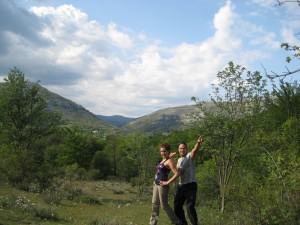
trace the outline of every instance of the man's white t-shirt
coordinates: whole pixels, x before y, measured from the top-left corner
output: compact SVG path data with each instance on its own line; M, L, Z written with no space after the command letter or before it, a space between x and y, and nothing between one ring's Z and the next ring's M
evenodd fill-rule
M196 182L195 173L195 168L193 160L191 156L191 153L189 153L184 157L180 157L177 162L177 169L178 169L180 174L179 179L179 184L182 185L184 184Z

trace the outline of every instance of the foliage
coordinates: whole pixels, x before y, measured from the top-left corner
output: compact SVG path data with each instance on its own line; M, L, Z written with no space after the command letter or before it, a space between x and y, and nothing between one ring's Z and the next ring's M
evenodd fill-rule
M139 189L140 195L145 191L145 187L150 184L148 183L150 175L149 173L153 165L151 163L151 158L153 155L153 149L150 144L150 139L149 135L145 134L137 133L133 133L127 135L122 138L122 145L120 146L122 150L121 157L119 161L122 166L120 168L122 171L119 170L120 174L123 174L128 180L132 177L137 177L137 182ZM128 168L126 174L124 174L124 168Z
M291 51L295 52L294 55L295 58L300 58L300 50L299 46L294 45L294 46L289 45L291 44L286 43L282 43L281 46L283 48L287 51ZM291 60L291 57L287 57L286 60L288 63L291 62L292 58Z
M257 117L262 110L262 101L265 91L266 82L258 72L251 73L249 70L247 73L245 68L239 65L234 65L234 62L229 62L227 67L222 71L217 74L218 81L217 85L213 85L213 94L209 95L211 96L212 107L208 107L194 97L193 99L198 105L203 113L196 117L195 123L199 123L200 129L205 137L207 137L205 142L207 147L212 154L215 163L218 169L217 177L221 201L220 204L220 209L223 213L225 206L225 199L229 194L228 190L231 177L234 171L235 164L244 152L247 151L247 144L254 131L257 121Z
M0 103L0 120L1 134L3 141L0 147L0 164L1 170L6 174L6 178L12 183L25 187L31 182L38 182L41 186L45 186L49 180L46 165L44 165L44 149L43 142L48 135L54 132L55 128L59 122L59 114L48 112L46 103L40 95L39 86L37 83L31 83L25 79L24 74L16 68L10 70L7 78L4 78L5 82L1 88Z
M265 106L267 110L273 112L277 112L272 116L276 116L275 122L276 120L277 124L281 124L289 118L294 117L299 117L300 115L300 87L297 81L291 82L293 83L286 82L282 79L280 80L279 81L279 87L277 87L273 82L273 88L272 92L268 95L266 96L265 101Z
M19 211L26 216L36 218L42 221L44 220L57 221L58 219L56 212L49 208L46 208L42 206L37 205L33 203L28 199L24 197L20 197L13 195L7 195L9 196L1 197L0 200L0 206L2 209Z
M39 87L37 83L29 83L25 78L24 74L16 68L12 68L5 80L4 86L1 88L0 107L1 112L0 117L2 132L6 135L7 139L13 147L23 149L26 151L33 151L37 149L39 145L39 142L44 136L49 134L54 126L58 123L58 117L56 114L48 112L46 103L43 98L41 98L39 91Z

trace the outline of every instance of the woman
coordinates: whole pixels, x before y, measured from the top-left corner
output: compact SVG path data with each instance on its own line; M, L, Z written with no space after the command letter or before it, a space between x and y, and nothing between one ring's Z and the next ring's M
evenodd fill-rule
M169 144L165 143L160 145L160 152L162 159L161 161L157 163L156 167L156 171L155 178L153 186L152 207L152 211L150 221L150 225L156 225L158 221L160 205L166 213L172 224L180 225L181 223L168 203L169 184L175 180L179 175L178 171L177 171L175 162L173 158L170 158L170 154L171 148ZM168 177L169 174L172 170L173 175L169 180Z

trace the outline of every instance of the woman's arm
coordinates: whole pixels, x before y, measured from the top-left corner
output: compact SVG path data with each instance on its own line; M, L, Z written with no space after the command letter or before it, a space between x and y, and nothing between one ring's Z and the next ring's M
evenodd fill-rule
M175 160L172 158L171 158L165 162L165 166L168 166L171 170L173 174L173 176L167 181L161 181L160 184L162 186L167 185L175 180L179 175L179 173L176 167Z

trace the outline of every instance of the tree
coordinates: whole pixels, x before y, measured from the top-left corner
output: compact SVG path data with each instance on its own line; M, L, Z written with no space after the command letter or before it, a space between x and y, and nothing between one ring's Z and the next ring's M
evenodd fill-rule
M220 199L220 210L224 213L225 205L225 200L228 193L228 188L230 181L236 162L239 158L247 149L247 145L250 138L254 131L256 123L256 116L263 110L262 105L262 101L265 91L266 82L258 72L251 73L243 67L239 65L235 65L233 62L229 62L227 67L222 71L217 74L218 81L217 85L212 85L214 92L210 95L211 99L211 103L199 101L196 97L192 98L197 104L203 114L197 114L194 121L195 125L199 127L205 139L205 147L211 152L218 171L217 179L219 188Z
M265 104L265 111L263 114L265 127L257 130L256 140L255 141L257 149L262 149L261 154L257 162L265 167L256 176L261 183L257 189L256 194L261 197L256 201L260 206L262 214L262 218L265 224L298 224L300 220L299 211L300 203L299 190L299 177L300 159L299 155L300 151L300 101L300 87L296 80L292 83L284 82L280 80L279 86L273 86L273 90L266 99Z
M74 127L64 129L64 133L65 137L61 145L60 146L60 150L57 155L57 159L60 165L65 166L75 164L77 164L79 168L82 168L86 170L90 169L91 162L96 152L103 151L104 145L100 139L90 134L86 134L81 132L80 130Z
M122 170L127 170L126 173L131 172L131 174L126 174L127 178L135 178L141 195L144 191L144 188L148 181L150 169L152 165L150 165L151 161L151 157L154 149L150 146L150 138L148 135L139 133L132 133L127 135L122 139L122 143L119 150L123 151L122 152L122 157L119 161L122 166L121 169L119 166L119 173L122 174Z
M281 79L280 81L279 79L279 87L277 87L274 83L273 85L273 89L271 93L266 97L265 102L266 110L269 112L273 112L273 116L276 117L274 121L278 121L281 124L289 118L296 117L294 118L299 118L300 114L300 87L297 81L292 82L294 83L285 82Z
M8 77L4 79L5 82L0 89L1 93L0 98L0 117L1 135L4 139L1 148L1 161L0 166L7 174L10 180L14 183L21 183L25 180L36 180L35 174L37 175L43 163L44 149L41 148L43 139L51 133L59 122L59 114L48 112L46 101L41 97L38 83L31 83L27 80L25 80L25 75L15 67L9 71ZM4 160L3 156L9 156L8 160Z
M106 151L108 156L110 157L112 164L112 175L116 176L117 174L117 166L119 158L117 151L118 149L119 140L115 134L110 134L112 135L107 136L106 141L105 151Z

